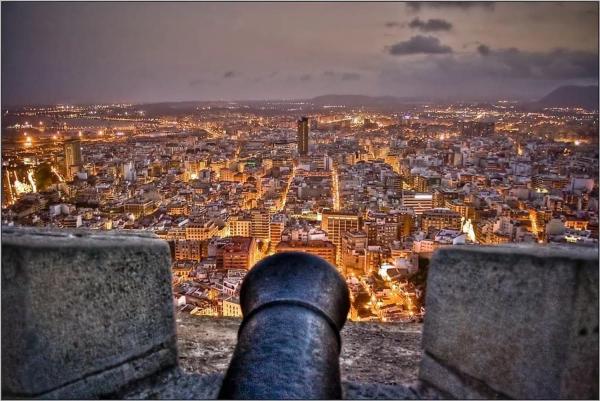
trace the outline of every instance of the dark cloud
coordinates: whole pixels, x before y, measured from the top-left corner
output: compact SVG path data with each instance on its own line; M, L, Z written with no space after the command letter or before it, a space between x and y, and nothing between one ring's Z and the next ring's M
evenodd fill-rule
M353 72L339 72L328 70L323 72L323 76L330 78L338 79L344 81L353 81L360 80L361 76L360 74Z
M556 49L548 51L527 51L515 48L491 48L489 54L483 58L478 51L465 52L408 59L402 63L389 64L388 68L383 68L378 76L380 90L389 94L401 92L404 94L435 97L446 96L450 99L497 99L501 97L531 99L543 96L555 87L563 85L598 85L598 54L594 52L587 52L568 49Z
M189 82L189 84L190 87L195 87L200 86L205 83L205 80L201 79L196 79Z
M409 27L414 29L418 29L424 32L447 31L452 30L452 24L446 20L440 19L429 19L425 22L417 17L411 21L408 25Z
M389 28L398 27L400 24L397 22L386 22L385 25L385 27Z
M233 71L228 71L224 73L223 78L227 79L230 78L232 78L237 74Z
M438 38L431 36L416 35L406 41L400 42L388 47L389 54L398 56L418 54L443 54L452 53L452 48L441 44Z
M418 2L407 2L406 6L415 11L418 11L425 7L436 8L454 8L466 10L467 9L479 7L484 9L493 10L495 6L494 2L472 1L443 1L439 2L435 1L430 1L422 2L416 1Z
M303 81L307 81L311 79L311 75L309 74L304 74L300 76L300 80Z
M478 47L478 52L460 56L456 55L451 55L441 58L431 57L420 66L418 73L428 77L436 76L441 80L456 80L474 78L479 78L491 80L499 80L562 81L587 79L597 80L599 71L598 53L564 49L556 49L544 52L523 51L517 48L491 49L483 45L488 50L487 56L481 57L481 51Z
M490 51L487 58L496 63L500 66L500 74L511 77L538 79L552 79L556 80L565 79L588 78L597 78L599 62L597 53L564 49L557 49L547 52L538 52L522 51L516 48L510 48Z
M480 55L485 56L489 55L491 51L491 50L488 46L484 44L480 44L477 48L477 51Z

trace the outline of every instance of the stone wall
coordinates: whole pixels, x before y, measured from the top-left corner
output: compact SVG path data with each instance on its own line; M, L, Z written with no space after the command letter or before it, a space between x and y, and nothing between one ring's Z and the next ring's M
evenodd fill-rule
M211 345L208 338L197 334L216 324L236 327L238 322L179 317L179 345L181 354L178 358L172 301L169 250L167 244L149 234L130 232L53 231L4 227L2 237L2 397L55 398L123 397L136 398L214 398L235 339L235 328L224 334L222 341ZM341 363L346 398L598 398L598 253L590 250L515 246L511 247L454 247L441 250L434 255L429 274L422 348L418 346L419 326L360 323L349 323L342 333L343 345ZM197 328L186 332L186 325Z
M504 246L500 247L453 247L440 250L434 256L429 274L423 340L424 355L419 377L457 398L534 398L551 399L574 398L598 398L598 249Z
M2 229L2 394L8 396L58 398L83 398L100 396L114 392L116 388L178 364L170 276L170 255L167 243L141 233L54 231L27 229Z

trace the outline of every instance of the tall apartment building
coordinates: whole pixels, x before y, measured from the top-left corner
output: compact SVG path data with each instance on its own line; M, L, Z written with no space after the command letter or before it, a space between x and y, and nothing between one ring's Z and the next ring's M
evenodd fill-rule
M413 177L413 186L416 191L421 192L427 192L431 191L434 186L439 186L441 182L441 177L436 174L428 174L424 175L418 174Z
M174 252L175 260L190 260L199 261L208 254L207 247L207 241L195 240L174 240Z
M361 275L364 273L366 264L366 251L368 243L367 235L364 231L358 230L351 230L343 234L342 239L341 252L342 266L344 270L344 274L347 275L353 273L357 275Z
M431 229L440 230L445 228L450 229L459 230L461 226L461 214L446 208L435 208L433 209L424 211L421 217L421 230L428 231Z
M270 228L270 243L273 250L281 241L281 237L283 232L285 228L285 220L286 216L282 214L276 214L271 217Z
M343 234L353 229L359 229L360 225L359 216L341 212L327 212L322 214L322 220L321 227L327 234L329 239L336 247L336 261L338 265L341 265L341 243Z
M156 206L155 202L151 200L135 199L130 199L123 204L123 209L124 213L129 213L133 214L136 219L147 215L152 213L156 210Z
M213 238L208 245L208 257L216 257L216 269L243 269L247 270L251 268L256 261L257 256L255 239L251 237L247 237L233 236L235 237Z
M205 222L190 222L185 228L185 236L187 240L206 240L212 238L218 234L219 228L212 220Z
M75 174L79 170L83 163L81 151L81 141L75 138L65 141L64 145L65 161L65 171L68 178L72 179Z
M307 117L302 117L297 123L297 145L298 153L303 156L308 155L309 131L309 121Z
M228 229L230 236L242 236L247 237L251 236L251 232L252 222L250 218L245 216L230 216L227 221Z
M260 209L255 209L250 212L251 224L251 236L255 238L267 241L270 240L270 214L268 210Z
M402 205L413 209L416 215L420 215L426 210L433 208L433 193L421 193L410 191L403 191L402 198Z

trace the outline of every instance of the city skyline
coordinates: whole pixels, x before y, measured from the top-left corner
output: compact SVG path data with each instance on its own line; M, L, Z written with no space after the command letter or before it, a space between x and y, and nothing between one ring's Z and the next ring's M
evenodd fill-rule
M89 103L285 99L303 99L332 93L425 98L435 100L468 100L510 98L528 100L536 99L563 85L598 85L598 4L594 2L551 3L459 3L204 3L6 3L2 5L2 98L5 105L72 103Z

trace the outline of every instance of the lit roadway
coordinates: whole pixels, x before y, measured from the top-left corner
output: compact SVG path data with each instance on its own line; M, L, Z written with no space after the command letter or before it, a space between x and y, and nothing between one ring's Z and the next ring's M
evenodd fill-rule
M392 284L391 289L392 293L387 302L377 299L374 292L365 280L364 276L360 276L358 280L371 299L366 305L376 315L383 321L385 321L379 309L386 304L407 305L408 307L407 317L414 317L414 311L413 313L414 306L410 295L398 284Z
M53 165L50 170L56 175L60 182L64 182L64 179L59 173Z
M283 197L282 200L281 205L278 210L280 213L285 207L285 206L287 198L290 188L292 182L295 177L296 173L296 168L294 165L292 168L292 172L286 184L286 187L283 193Z
M333 192L332 190L333 202L333 207L334 211L339 211L340 209L340 201L339 182L337 170L335 167L332 170Z

